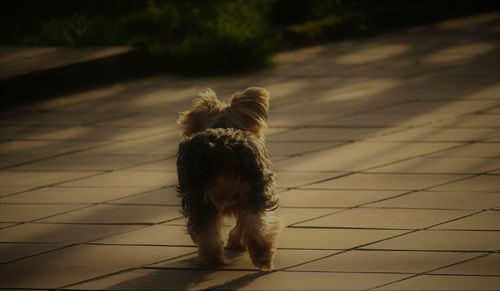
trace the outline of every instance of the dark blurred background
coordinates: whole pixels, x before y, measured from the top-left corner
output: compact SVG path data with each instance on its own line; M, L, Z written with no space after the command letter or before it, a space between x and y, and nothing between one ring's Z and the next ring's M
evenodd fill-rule
M276 51L334 39L372 35L377 33L490 10L498 10L500 1L492 0L348 0L182 0L109 0L105 1L95 0L7 0L1 2L0 15L2 20L0 46L54 46L75 47L124 45L144 48L155 60L152 65L177 71L194 69L198 72L215 67L224 71L251 69L268 66L271 54Z

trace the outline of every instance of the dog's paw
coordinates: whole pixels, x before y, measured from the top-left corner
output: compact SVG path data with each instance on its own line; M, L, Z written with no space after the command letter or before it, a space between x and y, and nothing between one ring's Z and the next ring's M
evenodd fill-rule
M270 271L273 269L274 249L270 248L257 248L253 247L255 248L249 248L249 254L251 259L254 266L261 270L266 271Z
M269 253L265 253L261 255L263 256L253 257L252 256L252 261L255 267L263 271L272 271L273 267L273 256L268 254Z

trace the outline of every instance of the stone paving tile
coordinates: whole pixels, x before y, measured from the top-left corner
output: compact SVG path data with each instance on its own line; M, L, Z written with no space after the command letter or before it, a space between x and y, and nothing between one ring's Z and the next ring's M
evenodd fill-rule
M99 245L78 245L31 257L18 261L19 264L30 266L42 265L43 266L90 266L103 267L107 266L112 267L138 267L155 263L176 257L185 255L194 252L193 248L183 247L147 246L139 246Z
M178 142L171 142L172 134L160 134L150 137L142 138L137 140L127 141L112 144L87 151L88 154L107 155L119 155L126 156L124 155L159 156L166 156L175 155L178 147Z
M430 273L433 274L452 274L475 275L489 275L500 276L500 263L499 265L500 258L500 254L496 253L488 254L489 255L479 257L479 258L445 268Z
M286 268L324 257L335 253L335 251L325 250L288 250L278 249L274 261L273 260L274 269L281 269ZM220 266L214 266L213 268L219 269L256 270L255 266L252 263L250 258L246 252L241 252L225 249L225 256L228 261L228 264ZM195 249L193 254L177 258L163 262L151 265L151 267L166 268L172 268L191 269L204 268L197 263L197 255Z
M341 92L337 95L331 91L334 85L335 84L330 84L328 88L317 88L314 92L318 94L311 100L304 99L299 101L300 102L283 104L278 108L272 109L271 114L283 115L295 115L299 114L304 115L315 115L319 112L324 112L325 108L333 108L329 111L331 117L328 119L344 117L365 110L367 111L401 102L401 96L396 100L393 98L377 98L375 104L368 99L346 100L346 96ZM356 80L350 83L354 84L338 84L337 90L339 91L343 90L348 91L353 88L356 90L365 85L369 82L373 82L373 78L356 78ZM372 94L366 90L357 96L351 96L354 97L366 97L375 98L373 96L366 96L366 94ZM331 79L328 78L321 78L327 82ZM311 92L307 92L308 96L312 96ZM300 82L300 79L295 79L299 82Z
M145 227L132 231L111 236L95 242L105 244L115 244L138 245L157 245L180 246L195 246L188 234L185 225L168 225L162 224L160 225L156 225Z
M40 126L48 126L61 127L61 125L66 126L81 126L121 116L123 114L115 114L108 112L104 113L94 112L91 113L83 111L79 112L45 111L40 111L36 112L25 112L22 119L16 117L4 118L0 119L0 125L6 125L17 126L21 125Z
M89 172L67 171L0 171L0 183L4 186L20 186L25 189L28 188L32 188L59 183L70 180L90 176L95 174L99 172Z
M67 171L96 171L115 170L126 167L156 160L158 159L154 157L142 156L104 156L90 155L86 153L81 154L76 154L60 156L37 162L31 163L13 168L15 170L23 170L34 171L38 170Z
M131 128L106 128L84 127L32 127L10 126L8 127L0 127L3 132L0 138L0 140L24 140L57 141L89 141L122 140L149 136L151 135L163 133L165 129L161 127L153 128L141 128L133 131ZM175 135L171 139L176 140Z
M177 184L177 173L151 172L143 172L121 171L104 174L67 183L62 184L63 186L72 187L135 187L142 188L146 187L157 188L165 186L173 186Z
M427 272L434 269L463 261L477 256L477 254L466 253L426 252L392 251L358 251L354 250L332 256L306 264L292 268L292 270L306 271L347 272L371 272L418 273Z
M306 249L329 249L333 250L338 249L347 249L388 238L405 233L407 231L395 230L383 230L339 229L298 228L284 228L280 236L279 248Z
M498 108L491 109L487 111L485 111L485 113L492 114L500 114L500 108L496 107Z
M433 127L459 128L498 128L498 124L500 124L500 115L492 114L472 114L474 115L469 115L459 118L447 120L430 125L428 126Z
M465 177L465 175L451 175L417 174L355 174L307 186L307 188L316 189L337 189L388 190L419 190L449 182Z
M46 158L42 155L22 154L4 154L0 153L0 168L3 169L7 169L14 166L38 160L41 158Z
M124 171L129 172L172 172L176 174L177 168L176 163L177 159L174 157L170 157L172 158L163 158L157 161L152 162L124 169Z
M434 210L412 209L387 209L365 208L357 208L312 220L303 223L297 224L297 226L308 227L325 227L334 228L339 227L362 228L417 229L428 227L443 222L462 217L474 212L461 210Z
M27 222L63 213L78 209L83 207L86 205L73 205L51 204L0 204L0 221L5 222Z
M371 249L413 250L435 250L458 251L496 251L498 248L498 242L500 239L500 231L475 231L472 233L469 231L451 231L429 230L422 230L399 237L394 238L367 246L364 248Z
M500 285L500 277L469 276L454 276L432 275L423 275L378 288L373 290L453 290L495 290L491 288Z
M15 225L16 224L18 223L10 223L0 222L0 228L4 228Z
M341 144L342 143L326 142L268 142L267 144L269 151L270 157L282 156L286 156L299 155L305 153L333 147Z
M366 113L358 114L325 122L317 123L317 124L334 126L359 127L406 127L420 125L448 118L451 118L455 115L429 113L419 115L399 114L388 114Z
M10 261L20 259L25 257L34 255L60 248L65 246L64 244L48 243L0 243L0 263L4 263Z
M500 179L495 175L483 175L452 183L434 188L431 190L442 191L477 191L496 192L496 193L500 192Z
M29 266L22 264L12 264L7 267L4 265L0 266L0 288L7 288L34 288L53 289L77 283L86 280L116 272L123 268L117 267L78 266Z
M315 290L366 290L387 283L402 279L408 276L399 274L373 274L351 273L344 273L340 274L336 273L310 272L285 272L276 272L253 279L249 279L241 283L229 284L227 288L238 288L238 290L308 290L312 288Z
M270 136L268 140L272 142L282 141L283 142L319 141L323 142L334 141L347 141L364 139L376 135L380 129L372 128L300 128L302 129L297 129Z
M442 229L465 230L495 230L500 231L500 211L486 211L481 213L458 220L446 223L432 228L433 229Z
M494 129L480 129L458 128L448 128L444 129L438 128L413 128L404 131L374 138L374 140L380 141L397 142L468 142L479 141L481 140L498 136L498 130Z
M339 113L326 113L318 112L315 114L288 113L281 113L271 110L271 115L269 116L268 123L271 128L276 127L298 127L307 125L312 124L323 123L329 120L339 118ZM344 112L340 117L345 115ZM272 90L270 87L268 90Z
M162 188L162 189L151 191L141 194L137 195L112 201L111 204L123 204L146 205L171 205L180 206L181 199L175 189L176 188Z
M180 217L181 215L177 206L160 206L138 205L97 205L94 206L45 219L39 221L43 222L58 223L78 223L101 224L111 224L118 223L123 224L146 223L158 223Z
M365 207L382 207L417 208L428 208L451 209L486 209L500 204L500 197L497 193L479 192L442 192L418 191L402 196L366 205Z
M129 196L135 194L148 191L150 188L103 187L86 187L82 188L76 187L57 187L48 187L22 193L6 197L0 198L0 203L58 203L71 204L78 203L83 204L100 203L111 200Z
M208 289L239 279L244 278L255 273L255 271L225 271L203 270L169 270L147 269L138 269L122 273L96 280L72 286L71 289L96 290L189 290L201 290Z
M283 225L286 226L298 223L304 221L312 219L325 215L331 214L340 211L340 209L318 208L311 209L307 208L279 208L276 212L282 221Z
M31 155L39 158L45 156L50 156L84 149L102 145L105 143L101 142L93 142L71 141L29 141L15 140L17 141L12 141L0 143L0 151L2 158L6 155L11 154L16 154Z
M139 228L139 226L127 225L89 225L79 224L81 225L55 224L26 223L3 229L0 229L0 242L26 242L31 243L35 242L52 243L74 243L85 242L123 233L134 230Z
M482 100L455 100L451 102L449 100L443 101L426 101L418 100L408 102L398 105L374 111L375 113L382 114L430 114L442 114L459 115L484 110L500 104L499 101L492 100L488 101Z
M485 99L498 99L500 95L500 85L496 84L490 84L492 85L485 86L480 90L471 94L472 95L468 97L470 98Z
M362 142L357 142L314 153L308 154L276 163L277 172L284 171L356 171L397 161L438 151L458 145L454 143L384 143Z
M10 195L16 193L18 193L32 189L34 187L27 185L29 186L24 185L10 186L6 186L0 183L0 197L2 197Z
M92 126L115 127L139 127L164 126L168 126L173 129L177 128L176 121L179 116L172 114L166 114L165 112L155 113L149 112L151 113L146 113L134 115L129 115L121 117L115 118L109 118L106 120L92 122ZM98 112L95 114L99 114Z
M465 146L452 149L429 155L429 157L457 158L500 158L500 148L497 144L489 143L473 143L475 144L465 145Z
M337 207L341 208L352 207L362 204L384 199L404 193L404 191L393 191L389 190L385 191L374 191L372 190L368 191L346 190L310 190L295 189L280 193L280 203L282 207L309 207L313 208L320 207Z
M322 172L288 172L282 171L277 173L276 179L276 183L278 188L287 188L298 187L314 183L323 180L331 178L338 176L344 175L346 173Z
M500 168L500 159L465 159L461 158L457 159L451 158L416 158L377 168L367 171L367 172L382 173L417 173L434 174L432 173L441 174L476 174L491 170Z

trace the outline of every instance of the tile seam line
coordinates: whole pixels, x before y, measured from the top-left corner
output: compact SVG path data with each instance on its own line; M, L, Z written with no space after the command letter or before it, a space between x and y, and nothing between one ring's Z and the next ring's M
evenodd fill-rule
M93 156L114 157L122 157L126 158L133 157L145 157L152 160L138 162L137 164L133 164L125 166L108 169L98 169L97 171L116 171L125 170L131 167L134 167L171 159L175 157L174 155L170 155L166 156L162 155L155 156L157 155L129 155L125 156L115 155L95 155ZM24 165L17 165L13 166L14 169L8 168L9 169L0 169L0 174L2 171L23 172L30 172L34 171L45 172L56 172L60 171L75 172L97 172L96 170L81 168L70 169L46 168L39 169L35 168L19 169L15 169L16 167L30 166L28 164L40 162L41 161L34 161ZM60 156L56 156L47 159L47 160L60 157ZM164 171L147 171L150 172L164 172ZM75 154L71 153L67 155ZM66 156L66 154L62 155L62 156ZM165 171L166 173L170 171Z
M370 230L379 231L377 230L384 231L404 231L419 230L423 230L420 228L397 228L379 227L381 228L375 227L349 227L327 226L311 226L291 225L286 228L297 229L311 229L334 230ZM461 229L457 228L453 229L452 228L448 229L430 229L434 231L451 232L455 232L457 231L474 233L472 232L500 232L500 229ZM468 217L462 217L457 219L458 220ZM475 216L480 213L476 213Z
M60 182L53 183L36 187L30 189L4 195L3 194L2 198L6 197L10 197L15 195L29 192L40 189L52 187L86 179L98 176L115 172L118 172L142 165L146 165L150 163L154 163L159 161L168 160L172 158L170 157L160 159L146 162L141 162L136 164L130 165L115 169L94 172L94 174L92 175L71 179ZM176 185L167 185L161 187L173 187ZM59 170L55 172L60 172ZM49 171L52 172L54 171Z
M375 244L392 239L400 237L420 231L425 230L427 230L438 225L439 225L470 216L486 211L487 210L481 210L479 212L467 215L463 217L443 222L429 226L428 226L424 228L411 230L407 232L403 232L403 233L392 236L382 239L356 246L353 247L349 249L347 249L338 253L331 254L321 258L309 261L304 262L290 267L291 268L299 267L299 266L310 263L320 260L324 259L340 254L347 252L347 251L360 249L367 246ZM373 288L377 288L379 287L375 287Z
M176 130L166 130L168 131L163 131L143 136L132 138L120 140L113 140L106 142L106 140L100 140L105 143L92 146L74 150L38 159L31 161L26 162L12 165L5 167L1 167L0 170L3 170L12 168L25 165L42 161L61 156L69 155L77 153L85 152L91 150L97 149L108 146L118 144L118 143L129 142L140 140L145 138L152 137L167 133L173 132ZM56 140L59 141L67 141L69 140ZM70 139L69 141L78 141ZM91 140L94 141L100 141L98 140ZM39 139L34 141L40 141Z
M356 249L359 248L363 248L367 246L372 245L388 240L396 238L403 236L421 231L438 231L432 229L433 227L441 225L447 223L465 218L487 211L488 210L481 210L474 213L471 213L458 218L451 219L446 221L434 224L423 228L415 229L405 233L388 238L366 244L362 246L356 247Z
M494 253L485 253L487 254L482 254L465 260L453 263L450 264L442 267L436 268L432 270L425 272L425 275L432 275L429 273L455 266L465 263L477 260L478 259L489 256L490 256ZM452 275L454 274L438 273L440 274L435 274L438 275ZM495 275L493 276L500 277L500 273L499 275ZM459 275L463 275L461 274L456 274Z
M452 146L448 148L438 150L423 154L413 156L394 161L379 165L370 167L363 168L359 170L349 172L344 175L334 177L317 181L312 183L308 183L295 187L291 188L306 188L312 185L333 180L347 176L355 174L370 174L364 171L369 171L375 169L398 163L417 158L424 157L438 153L447 151L473 144L477 142L471 142L469 143L461 143L457 145ZM355 142L350 143L345 144L351 144Z
M393 282L389 282L378 286L376 286L368 290L371 290L391 285L396 283L415 278L421 276L428 275L432 272L441 269L456 265L470 261L486 256L490 255L488 254L483 254L476 257L467 259L459 262L454 263L441 267L436 268L428 271L419 273L406 278L400 279Z
M348 211L354 209L358 208L362 208L365 205L378 202L383 201L387 199L391 199L408 195L419 191L417 190L411 190L411 191L395 195L390 197L377 200L363 203L350 207L346 208L341 211L336 212L336 213L340 213ZM292 224L286 227L290 227L293 228L302 223L311 221L324 217L330 216L330 214L326 214L319 217L318 217L311 219L306 220Z
M445 151L451 150L462 147L467 145L459 145L456 146L421 155L403 159L396 161L372 167L365 168L360 170L351 172L344 175L334 177L302 185L303 186L292 187L289 189L302 188L307 189L307 187L312 185L334 180L340 178L356 174L362 174L366 175L375 174L377 173L373 173L363 172L366 171L371 170L382 167L397 163L402 162L416 158L423 157L437 153ZM458 179L434 185L419 189L391 189L393 190L422 191L426 191L434 188L464 180L470 179L487 174L493 170L488 170L479 173L471 174L455 174L466 176ZM473 142L472 145L479 142ZM408 173L408 175L412 175L412 173ZM436 175L442 175L440 174L433 174ZM384 190L390 190L389 188ZM368 190L367 188L363 190Z
M463 177L458 179L443 183L430 186L425 188L417 189L410 190L409 192L401 194L391 197L389 198L393 198L405 196L410 194L411 193L422 191L427 191L425 190L430 189L453 183L471 178L475 177L477 176L474 176L470 177ZM292 224L289 226L294 226L302 223L311 221L319 218L326 217L332 215L336 214L335 213L333 214L329 214L318 217L311 219L309 219ZM355 208L359 208L364 205L368 204L370 203L364 203L347 209L343 211L339 211L338 213L347 211ZM342 177L348 176L354 174L349 174L344 176L339 176ZM335 180L335 176L334 178L329 180ZM478 176L480 175L482 174L478 174Z
M95 177L104 174L112 172L111 170L106 170L108 171L102 171L94 172L94 174L86 176L71 179L65 180L61 182L52 183L40 186L34 187L30 189L3 195L2 198L14 196L18 194L26 193L29 192L37 190L56 186L71 182L78 181L83 179Z
M373 242L366 244L363 246L358 246L351 249L352 250L357 250L364 247L364 246L368 246L373 244L380 243L380 242L400 237L420 231L425 230L427 230L438 225L460 219L480 213L485 211L487 210L482 210L482 211L459 218L444 222L421 229L417 230L410 231L405 233L388 238ZM383 284L382 285L373 287L367 290L371 290L382 287L399 282L409 279L434 271L434 269L429 271L420 273L412 276L391 282ZM479 256L477 257L480 257L485 256L489 254L484 254ZM321 258L324 259L332 256L326 256L328 257ZM302 263L298 266L303 265Z
M55 251L59 251L64 249L79 245L79 243L74 243L70 244L64 245L63 246L45 251L40 252L23 257L15 259L9 261L1 262L0 265L3 265L13 263L24 260L24 259L28 259L35 256L47 254Z
M97 276L93 278L88 279L65 285L58 287L54 289L75 290L88 290L86 289L71 289L71 286L73 286L90 282L97 280L108 278L110 277L124 273L141 269L140 267L124 267L124 269L102 275Z

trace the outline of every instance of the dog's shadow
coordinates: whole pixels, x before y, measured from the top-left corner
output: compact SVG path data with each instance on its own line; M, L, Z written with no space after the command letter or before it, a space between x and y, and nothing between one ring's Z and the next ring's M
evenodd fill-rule
M228 264L215 266L201 265L197 262L196 254L192 254L153 265L146 268L135 270L129 273L123 273L123 280L116 278L119 283L114 284L110 284L104 288L111 290L204 290L227 289L235 290L243 287L247 285L257 278L268 273L259 271L251 263L247 253L243 251L230 249L225 249L225 256Z

